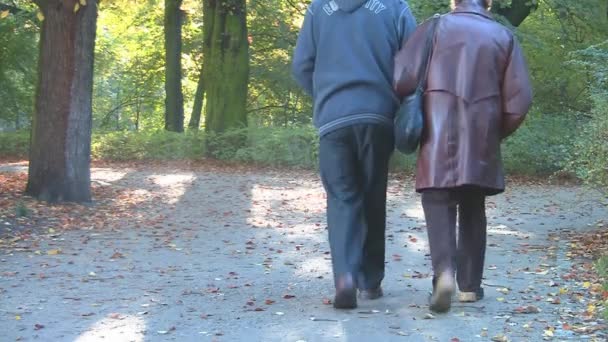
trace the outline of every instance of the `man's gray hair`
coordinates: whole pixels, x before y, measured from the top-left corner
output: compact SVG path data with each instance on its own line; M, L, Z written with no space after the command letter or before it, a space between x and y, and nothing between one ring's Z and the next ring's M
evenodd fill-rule
M492 0L451 0L451 6L453 10L457 5L458 5L464 2L465 2L478 5L489 10L490 9L492 4Z

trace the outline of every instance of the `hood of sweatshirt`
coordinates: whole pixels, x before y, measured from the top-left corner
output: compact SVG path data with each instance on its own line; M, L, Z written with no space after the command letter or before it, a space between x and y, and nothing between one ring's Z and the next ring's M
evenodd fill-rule
M347 12L353 12L359 8L365 3L370 0L333 0L339 8L341 10Z

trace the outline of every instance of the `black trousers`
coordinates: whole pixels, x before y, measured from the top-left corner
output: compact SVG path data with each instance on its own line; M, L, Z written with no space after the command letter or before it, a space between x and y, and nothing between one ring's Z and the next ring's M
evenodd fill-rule
M422 192L422 203L425 215L433 268L436 276L445 271L456 272L457 281L460 291L467 292L476 292L481 286L485 257L487 225L485 210L485 193L482 189L473 187L461 187L463 188L448 189L426 190ZM456 234L456 221L458 217L458 234Z
M327 134L320 139L319 156L321 178L327 195L327 218L333 270L335 279L343 274L352 273L359 289L370 289L379 286L384 277L386 213L386 196L389 160L394 148L394 141L392 129L381 125L361 124L346 127Z

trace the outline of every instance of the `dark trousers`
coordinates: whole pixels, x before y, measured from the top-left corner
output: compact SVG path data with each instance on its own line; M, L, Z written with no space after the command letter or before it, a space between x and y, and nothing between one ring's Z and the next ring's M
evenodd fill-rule
M482 281L486 244L486 236L487 224L485 210L485 194L481 188L465 188L428 190L422 192L422 203L425 215L433 268L436 277L444 271L455 271L460 292L476 292L481 286ZM456 232L456 222L458 216L458 238Z
M327 218L334 279L349 272L354 277L359 289L370 289L379 286L384 277L386 213L386 196L389 160L394 148L394 140L392 130L384 126L369 124L360 124L339 129L320 138L319 157L321 178L327 194Z

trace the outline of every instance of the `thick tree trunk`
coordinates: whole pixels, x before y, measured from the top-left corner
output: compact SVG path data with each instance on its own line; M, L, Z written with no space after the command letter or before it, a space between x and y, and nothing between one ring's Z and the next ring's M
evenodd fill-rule
M182 40L181 36L182 26L182 16L180 7L183 0L165 0L165 19L164 23L165 41L165 60L166 64L165 69L165 89L166 93L165 106L165 129L169 131L179 132L183 132L184 121L183 98L181 83L182 74L181 67L181 60Z
M39 74L35 112L32 125L29 172L27 194L48 202L65 201L85 202L91 200L90 183L90 156L92 113L93 67L97 12L97 0L90 0L75 13L76 0L39 0L38 3L45 18L42 24L40 43Z
M204 70L204 66L201 70L195 95L192 113L189 123L189 128L193 130L198 130L200 126L200 121L203 105L205 93Z
M246 0L204 0L204 16L205 34L204 57L205 62L204 73L206 85L205 127L208 132L220 133L232 128L238 128L247 126L246 108L249 73L249 45L247 32L246 15Z
M518 27L531 13L534 10L538 7L538 3L528 0L512 0L510 6L506 7L494 6L496 9L496 13L497 13L505 17L513 26Z

